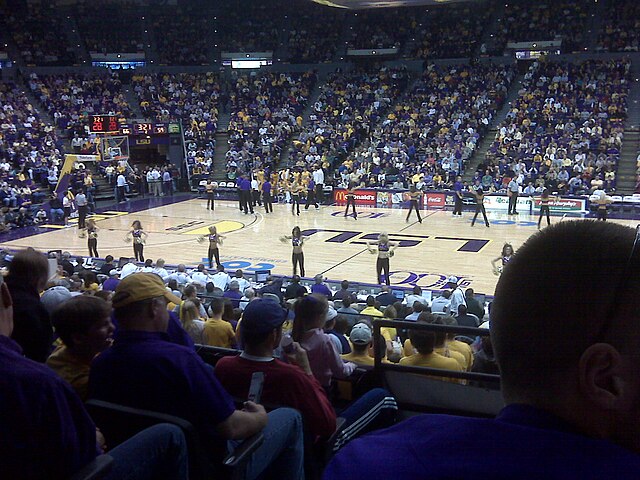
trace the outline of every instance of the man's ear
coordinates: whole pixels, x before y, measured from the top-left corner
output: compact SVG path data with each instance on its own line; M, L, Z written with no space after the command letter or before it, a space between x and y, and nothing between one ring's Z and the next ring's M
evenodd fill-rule
M596 343L587 348L583 353L579 362L579 387L584 397L603 410L616 410L622 408L625 401L626 385L623 369L623 359L615 347L606 343Z

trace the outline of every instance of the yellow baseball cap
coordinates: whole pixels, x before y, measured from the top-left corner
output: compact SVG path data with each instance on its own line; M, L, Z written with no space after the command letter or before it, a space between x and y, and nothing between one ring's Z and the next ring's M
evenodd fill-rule
M119 308L137 302L153 298L164 297L167 301L177 304L181 304L181 299L170 292L165 286L162 279L158 275L151 273L134 273L121 280L116 288L115 293L112 299L112 304L114 308Z

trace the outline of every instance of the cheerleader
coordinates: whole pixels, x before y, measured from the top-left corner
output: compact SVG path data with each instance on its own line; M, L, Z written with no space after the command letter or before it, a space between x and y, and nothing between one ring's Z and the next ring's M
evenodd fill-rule
M471 190L475 197L476 202L475 209L475 213L471 223L472 228L473 227L479 214L482 213L485 224L486 227L490 227L489 221L488 221L484 204L484 197L485 199L484 191L481 185L479 183Z
M215 258L217 268L221 266L219 254L219 246L223 245L223 240L225 237L217 233L217 228L214 226L209 226L209 235L199 237L197 241L202 242L208 239L209 243L208 255L209 267L213 268L212 260Z
M367 242L367 248L371 254L377 254L376 270L377 274L377 280L379 284L386 283L386 285L390 285L389 258L393 256L395 249L399 246L397 243L391 242L389 240L388 234L384 233L379 233L378 240L376 243L371 242ZM384 270L384 283L383 280L382 273Z
M144 257L143 253L144 245L148 236L144 231L139 220L135 220L132 224L131 229L128 233L125 239L128 243L133 238L133 247L134 255L137 261L144 262Z
M215 191L217 187L217 182L214 182L210 180L206 183L205 190L207 197L207 209L214 210L214 205Z
M408 194L410 202L410 206L409 211L406 218L406 222L409 222L410 215L413 209L415 209L419 223L423 223L420 214L419 205L419 201L422 195L422 192L417 190L415 185L413 183L410 187L410 190Z
M493 267L493 271L495 275L500 275L507 264L511 261L514 251L512 245L508 243L505 243L502 249L501 256L496 258L491 261ZM501 265L499 266L495 265L500 261Z
M540 197L540 210L538 222L538 229L540 229L542 220L544 215L546 215L547 223L548 227L550 224L550 212L549 203L551 199L548 188L545 188L542 193Z
M298 183L295 179L290 185L289 190L291 195L292 209L292 214L299 216L300 214L300 197L301 193L304 189L304 187ZM297 213L296 211L297 208Z
M346 207L344 215L345 219L348 215L349 206L352 206L353 213L352 215L355 220L357 220L357 216L355 198L355 192L358 188L354 182L350 182L347 188L346 197Z
M89 256L95 258L99 257L97 249L97 242L98 232L99 228L96 226L96 222L92 219L88 219L86 222L86 228L87 232L88 244Z
M297 275L297 267L300 266L300 276L304 277L305 275L304 261L303 246L308 237L302 235L299 226L295 226L292 231L292 234L283 236L279 239L284 243L291 241L293 249L292 253L293 275Z

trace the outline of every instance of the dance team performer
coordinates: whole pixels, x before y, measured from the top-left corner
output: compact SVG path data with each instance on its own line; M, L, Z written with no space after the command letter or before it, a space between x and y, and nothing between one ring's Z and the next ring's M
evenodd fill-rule
M196 240L201 243L208 239L209 243L208 253L208 257L209 267L213 268L212 260L215 258L217 268L222 265L220 261L219 250L219 246L221 246L225 237L217 233L217 228L214 226L209 226L209 234L206 236L201 236Z
M509 243L505 243L502 249L501 256L496 258L491 261L493 269L494 275L500 275L505 267L511 260L513 256L514 252L512 245ZM495 265L500 261L501 265L499 266Z
M481 185L479 183L471 190L474 195L476 200L475 213L471 223L472 228L473 227L479 214L482 213L483 217L486 227L490 227L489 221L488 221L484 204L484 197L485 199L484 191Z
M346 194L346 207L344 215L345 219L348 215L349 206L352 206L353 213L352 215L355 220L357 220L357 216L355 199L356 191L359 187L354 182L350 182Z
M305 277L304 259L303 246L308 237L302 235L299 226L295 226L292 231L291 235L282 236L280 239L284 244L290 241L293 248L292 253L293 275L297 275L297 267L300 266L300 276Z
M377 280L379 284L386 283L386 285L390 285L390 273L389 258L393 256L395 249L399 246L397 243L389 241L388 233L380 233L377 242L367 242L367 248L371 254L377 254L376 270L377 274ZM382 276L384 270L384 283Z
M412 210L415 209L416 213L419 223L422 223L422 219L420 215L419 205L419 201L422 196L423 195L421 191L417 190L415 184L412 184L408 193L410 204L409 210L406 218L406 222L409 222L409 220Z
M148 234L144 231L140 221L136 219L132 224L130 230L125 238L125 240L127 243L133 240L133 247L134 255L137 261L144 262L144 253L143 255L144 247Z
M86 222L86 228L87 232L88 244L89 256L96 258L99 257L97 249L97 242L98 232L99 228L98 228L94 219L88 219Z

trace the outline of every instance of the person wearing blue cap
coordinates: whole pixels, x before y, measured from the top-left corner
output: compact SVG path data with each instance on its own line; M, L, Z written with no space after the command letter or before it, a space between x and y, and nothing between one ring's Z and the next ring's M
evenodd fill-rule
M284 405L301 411L307 430L316 438L327 438L334 432L336 425L336 414L321 384L313 375L306 352L296 341L287 346L286 362L273 357L274 350L280 345L282 338L282 327L288 312L277 303L266 299L258 299L247 304L239 328L245 350L238 356L221 358L216 365L215 373L220 382L233 396L247 398L253 372L263 372L265 379L261 398L269 404ZM385 389L372 389L339 414L346 420L344 427L333 446L336 450L353 438L374 428L390 424L397 410L395 399Z

